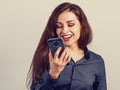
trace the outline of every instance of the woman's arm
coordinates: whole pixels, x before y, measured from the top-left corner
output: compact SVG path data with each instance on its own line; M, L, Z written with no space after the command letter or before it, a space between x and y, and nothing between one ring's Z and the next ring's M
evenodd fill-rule
M38 83L35 84L34 79L32 82L31 89L29 90L54 90L54 89L56 86L58 79L59 78L55 79L51 78L51 77L47 71L46 71L44 75L42 75L44 76L40 78L38 82Z
M97 88L97 90L107 90L106 78L106 74L104 61L101 57L101 61L98 66L99 70L99 73L96 78Z
M54 90L55 86L56 87L58 79L59 79L60 74L63 70L68 62L70 61L71 57L69 55L69 49L66 47L60 57L58 59L58 56L61 50L60 46L55 53L54 58L52 55L50 50L49 55L49 57L50 69L44 73L46 74L42 75L44 76L40 78L38 83L36 84L34 83L34 79L31 86L31 90Z

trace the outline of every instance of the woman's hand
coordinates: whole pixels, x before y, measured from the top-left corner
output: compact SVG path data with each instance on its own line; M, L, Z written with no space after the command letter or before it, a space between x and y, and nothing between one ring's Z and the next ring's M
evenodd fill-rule
M56 52L53 58L53 56L52 55L50 50L49 55L49 59L50 65L50 69L49 73L51 77L55 79L55 78L59 78L58 77L62 71L65 67L66 65L70 60L71 59L70 54L68 47L66 47L59 58L58 57L61 50L61 47L59 47Z

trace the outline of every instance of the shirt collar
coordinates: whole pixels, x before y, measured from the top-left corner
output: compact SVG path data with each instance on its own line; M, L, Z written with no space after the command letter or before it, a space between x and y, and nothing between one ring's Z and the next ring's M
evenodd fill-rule
M90 52L87 47L84 49L84 51L85 55L84 55L83 59L84 57L84 60L89 60L90 58ZM66 65L73 64L74 64L74 62L71 58L71 61ZM83 62L83 60L80 60L80 62Z
M85 54L84 58L87 60L90 59L90 53L87 47L84 49Z

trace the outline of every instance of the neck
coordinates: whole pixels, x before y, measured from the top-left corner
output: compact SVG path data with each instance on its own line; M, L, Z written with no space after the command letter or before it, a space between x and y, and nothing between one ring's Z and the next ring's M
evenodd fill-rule
M70 51L70 54L73 60L76 62L81 59L84 55L84 50L79 48L77 45L73 45L75 46L70 46L68 47Z

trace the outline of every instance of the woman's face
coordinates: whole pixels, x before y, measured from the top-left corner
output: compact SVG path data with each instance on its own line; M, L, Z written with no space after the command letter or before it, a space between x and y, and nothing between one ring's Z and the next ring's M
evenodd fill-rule
M78 47L78 42L77 44L79 37L80 39L81 25L77 17L73 12L69 11L65 11L61 13L58 17L56 24L56 32L58 36L58 37L63 38L64 42L66 46L77 45Z

